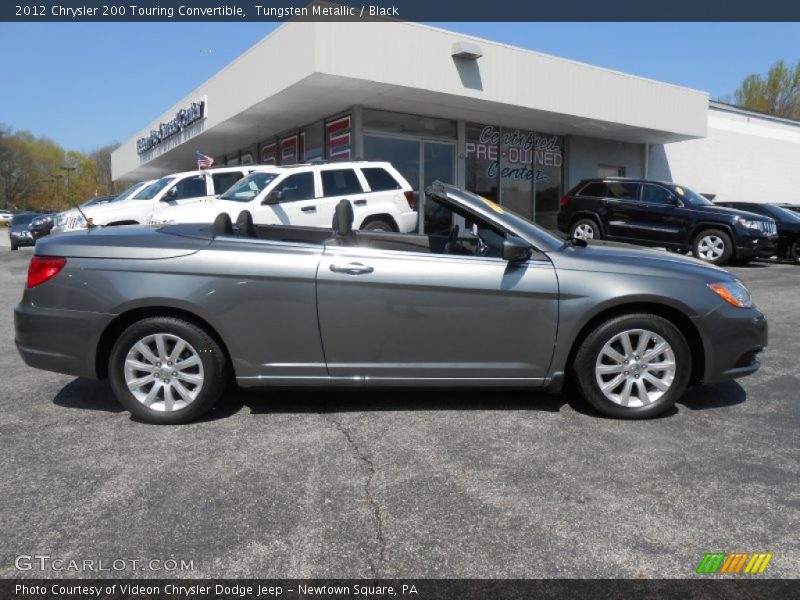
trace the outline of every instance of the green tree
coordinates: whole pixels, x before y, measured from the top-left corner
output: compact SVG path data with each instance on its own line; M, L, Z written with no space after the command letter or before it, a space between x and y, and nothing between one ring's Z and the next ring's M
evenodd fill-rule
M737 104L742 107L790 119L800 120L800 60L793 66L786 64L783 60L779 60L771 66L766 76L754 74L746 77L740 86L735 92L735 99Z

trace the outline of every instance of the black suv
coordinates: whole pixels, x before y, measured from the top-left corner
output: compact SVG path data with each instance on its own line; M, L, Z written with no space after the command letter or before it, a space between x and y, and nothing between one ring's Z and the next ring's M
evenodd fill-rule
M782 258L789 258L800 265L800 213L788 210L779 204L747 202L719 202L718 205L754 213L772 218L776 221L778 237L777 257Z
M577 238L588 239L606 239L660 247L679 252L692 251L695 257L721 266L732 261L746 262L758 256L771 256L775 254L778 240L776 225L773 219L747 212L714 205L704 197L683 186L658 181L621 178L584 179L561 199L557 228Z

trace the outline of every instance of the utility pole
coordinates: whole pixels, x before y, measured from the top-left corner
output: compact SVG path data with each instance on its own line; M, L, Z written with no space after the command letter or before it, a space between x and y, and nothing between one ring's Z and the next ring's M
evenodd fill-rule
M78 168L74 166L62 166L58 169L66 171L67 193L67 204L71 206L72 204L71 200L70 181L70 173Z
M49 177L54 183L54 192L56 204L59 208L62 208L60 201L59 195L60 187L60 180L64 178L64 176L59 174L54 174Z

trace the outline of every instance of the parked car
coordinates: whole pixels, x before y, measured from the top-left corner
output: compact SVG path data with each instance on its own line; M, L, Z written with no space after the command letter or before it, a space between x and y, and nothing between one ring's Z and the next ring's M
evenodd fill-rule
M234 220L243 209L249 210L257 224L283 224L330 228L336 204L343 199L351 200L354 208L356 228L377 231L411 232L417 225L418 214L414 209L414 194L411 186L390 163L359 161L301 164L302 165L261 167L238 182L218 197L199 204L180 205L160 210L150 219L150 223L164 223L211 222L221 212L225 212Z
M32 220L40 214L38 213L29 212L15 214L9 226L9 230L10 250L15 251L22 246L29 246L34 245L36 241L32 236L29 228Z
M796 213L800 213L800 204L782 203L776 204L782 208L792 211Z
M111 203L117 203L130 200L139 192L156 181L154 180L149 180L147 181L137 182L118 195L101 202L95 202L106 197L95 198L86 201L80 205L81 210L72 209L59 213L54 219L54 225L50 232L54 234L66 231L85 229L87 225L83 210L95 206L94 210L90 211L93 215L98 216L96 211L98 204L107 205ZM102 219L98 218L98 224ZM88 217L93 219L94 223L94 217Z
M779 258L789 258L800 265L800 213L788 210L777 204L749 202L717 202L718 205L754 213L774 219L777 225L778 237L778 244L776 254Z
M627 418L652 417L668 410L690 384L728 380L756 372L767 338L767 324L744 285L730 273L693 259L631 246L565 240L479 196L439 183L429 189L429 202L440 203L469 224L463 232L454 224L447 236L355 230L353 203L343 199L337 204L332 228L253 224L252 215L245 209L234 226L226 212L210 224L92 229L67 236L50 236L38 242L21 302L15 309L16 345L26 363L34 367L86 377L109 378L117 399L135 416L151 423L183 423L200 417L216 404L231 374L242 387L284 386L493 386L558 391L567 376L574 379L583 397L602 414Z
M774 219L719 206L684 186L663 182L640 179L612 178L584 179L561 199L557 222L560 230L582 239L608 239L670 249L684 253L691 250L695 257L716 265L724 265L733 261L746 262L758 256L771 256L776 252L778 237Z
M254 169L254 167L240 166L192 171L172 174L162 178L141 189L127 200L86 208L82 211L94 226L110 226L143 224L153 217L158 218L161 212L173 207L196 206L202 202L210 200L213 196L226 190L237 181ZM71 213L70 229L86 228L86 219L76 210Z
M30 222L29 230L34 240L37 240L45 236L50 234L54 221L55 213L51 211L52 212L41 213Z
M6 210L0 210L0 224L7 226L9 225L13 217L13 212Z

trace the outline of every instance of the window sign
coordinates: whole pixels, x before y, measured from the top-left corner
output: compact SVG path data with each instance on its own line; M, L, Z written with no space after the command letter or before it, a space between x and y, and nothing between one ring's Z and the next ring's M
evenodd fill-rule
M292 136L282 139L280 143L280 165L289 165L297 163L298 159L298 135L292 135Z
M345 116L325 123L326 141L326 157L331 160L350 160L351 154L351 118L349 114Z
M261 150L261 164L268 165L273 165L277 164L277 145L274 141L263 146Z

